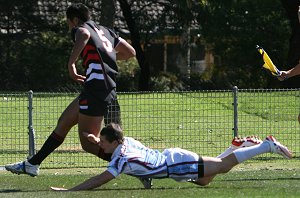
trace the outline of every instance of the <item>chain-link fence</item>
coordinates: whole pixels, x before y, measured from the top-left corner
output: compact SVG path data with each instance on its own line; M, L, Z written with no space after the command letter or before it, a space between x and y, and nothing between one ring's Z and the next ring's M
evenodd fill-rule
M234 135L257 135L263 139L267 135L272 134L293 151L295 159L300 157L300 126L297 119L300 109L300 89L262 90L213 90L189 92L157 92L119 93L118 98L121 108L122 126L126 136L134 137L150 147L161 150L170 147L181 147L196 152L201 155L216 156L229 146ZM30 93L0 93L0 152L1 166L23 160L36 150L40 149L44 142L54 129L60 115L70 102L76 97L79 93L34 93L31 97ZM69 133L62 145L43 162L43 168L92 167L106 166L105 162L90 154L83 151L79 141L76 125ZM270 158L275 155L265 155ZM35 137L33 141L28 137Z

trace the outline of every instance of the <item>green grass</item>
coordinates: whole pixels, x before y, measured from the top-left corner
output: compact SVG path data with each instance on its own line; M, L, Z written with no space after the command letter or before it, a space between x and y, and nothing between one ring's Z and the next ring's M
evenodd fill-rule
M131 136L141 141L149 147L161 150L171 147L179 147L193 151L202 155L216 156L228 147L233 136L233 95L231 91L200 91L196 92L164 93L122 93L118 95L122 116L123 128L127 136ZM296 90L272 91L245 91L241 90L238 95L238 116L239 131L240 136L253 135L263 138L271 133L294 152L294 156L299 158L300 152L300 128L296 119L299 112L300 92ZM0 141L0 166L9 163L22 160L28 156L28 100L27 96L6 95L0 97ZM33 93L33 126L35 130L36 149L39 150L54 128L61 113L70 102L76 97L78 93L62 93L58 94L44 93ZM77 127L74 127L60 147L44 161L43 167L52 168L57 168L69 166L73 168L84 167L96 167L97 158L82 151L78 138Z
M189 197L282 197L299 197L300 193L300 160L292 160L288 161L284 160L266 161L258 161L251 161L237 166L229 173L217 176L211 184L205 187L197 186L193 184L184 182L176 182L171 179L154 180L154 187L150 190L145 190L137 179L129 176L123 175L99 188L90 191L72 192L54 192L49 189L50 186L56 186L69 188L103 171L103 169L42 169L41 173L38 177L34 178L24 175L14 175L5 171L0 171L0 198L11 197L17 198L21 197L87 197L97 196L98 197L143 197L147 198L160 197L170 197L174 198Z
M87 168L105 166L104 162L89 154L82 152L79 142L76 127L72 130L62 146L44 161L40 176L34 178L24 175L17 176L5 171L0 171L0 197L89 197L93 196L108 197L199 197L299 197L300 193L300 128L296 118L299 112L299 91L257 92L245 92L241 91L238 96L239 130L239 135L258 135L262 138L271 133L294 152L294 159L289 161L282 160L276 155L264 155L237 167L230 173L218 176L210 186L201 187L188 183L179 183L169 179L155 180L153 190L144 190L137 179L123 175L100 188L92 191L61 193L49 191L49 186L64 186L69 188L104 170ZM153 148L161 149L174 146L188 149L203 155L215 156L228 147L233 136L232 130L233 124L232 92L192 92L190 93L167 93L119 94L119 101L121 106L123 126L126 135L134 137ZM28 105L27 96L12 96L0 97L0 141L0 165L11 163L22 160L28 155ZM52 131L63 109L75 98L77 94L41 94L35 93L33 103L34 109L33 122L36 133L37 150L41 146ZM70 167L74 169L45 169L48 168L60 168L62 167ZM77 167L86 167L81 169Z

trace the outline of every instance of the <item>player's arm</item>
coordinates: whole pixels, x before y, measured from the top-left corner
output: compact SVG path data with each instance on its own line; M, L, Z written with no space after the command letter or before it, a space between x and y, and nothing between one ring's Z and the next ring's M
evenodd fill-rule
M77 59L80 55L81 52L87 43L90 37L90 34L88 30L84 28L78 28L75 35L75 43L69 58L68 65L69 74L72 79L78 82L84 82L85 78L86 77L78 74L77 73L76 65L75 64Z
M51 187L52 190L57 191L73 191L88 190L93 189L99 187L115 178L109 171L105 171L99 175L93 177L74 187L70 189L61 188L55 187Z
M115 48L115 49L117 52L117 60L126 60L132 57L135 57L136 55L135 49L131 46L128 42L121 38L119 38L120 41L119 42Z
M298 63L295 67L287 71L282 71L282 72L278 79L281 80L282 80L298 75L300 75L300 63Z

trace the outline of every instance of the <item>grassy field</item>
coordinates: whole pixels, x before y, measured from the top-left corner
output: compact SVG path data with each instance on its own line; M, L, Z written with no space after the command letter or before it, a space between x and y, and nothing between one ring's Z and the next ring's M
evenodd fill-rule
M120 198L125 197L143 197L147 198L160 197L173 197L171 198L191 197L280 197L284 198L289 197L299 197L300 193L300 160L293 159L289 161L284 160L266 161L251 161L237 166L229 173L217 176L211 184L205 187L197 186L193 184L184 182L176 182L171 179L153 180L154 187L150 190L144 189L137 179L129 176L123 175L108 183L99 188L90 191L74 192L54 192L50 190L49 186L56 186L69 188L96 174L100 173L104 169L42 169L41 173L38 177L34 178L24 175L15 175L5 171L0 171L0 198L13 197L13 198L36 197L68 197L72 198L79 197L116 197Z
M179 147L193 151L202 155L208 155L215 156L228 147L233 137L233 95L231 90L225 91L210 91L163 93L120 93L118 97L121 108L123 127L126 136L131 136L141 141L146 145L152 148L161 150L171 147ZM300 128L297 120L300 104L299 91L280 90L271 92L256 90L245 91L241 90L238 95L238 134L242 136L257 135L262 139L271 133L293 151L295 157L300 157ZM28 101L27 96L11 95L5 95L0 98L0 166L22 160L28 156ZM38 151L53 130L62 111L78 94L74 93L33 93L33 127L35 131L35 140L36 148ZM70 167L75 168L104 166L102 162L98 163L96 158L83 152L80 145L77 132L77 127L74 127L69 134L62 145L42 163L44 168L63 168Z
M5 171L0 171L0 197L89 197L93 196L106 197L173 197L279 197L300 197L300 128L296 118L299 112L300 102L299 91L255 92L246 92L240 91L238 101L239 135L258 135L262 138L270 134L274 135L294 152L294 160L286 161L276 155L267 154L234 168L229 174L218 176L212 184L206 187L201 187L188 183L178 183L170 179L154 180L154 188L150 190L145 190L137 179L123 175L100 188L91 191L59 193L50 191L49 186L63 186L69 188L100 172L104 169L95 169L95 167L104 167L105 163L90 154L83 152L78 141L77 128L73 128L62 146L49 156L43 163L41 173L36 179L25 175L14 175ZM203 155L215 156L228 147L233 136L233 119L232 92L212 92L168 93L119 94L119 100L121 107L123 126L126 136L131 136L141 141L150 147L161 150L168 147L178 147L185 148ZM5 164L23 160L28 156L28 105L27 96L8 96L0 97L0 166ZM33 104L33 123L36 139L36 145L37 151L52 131L62 111L78 94L35 94Z

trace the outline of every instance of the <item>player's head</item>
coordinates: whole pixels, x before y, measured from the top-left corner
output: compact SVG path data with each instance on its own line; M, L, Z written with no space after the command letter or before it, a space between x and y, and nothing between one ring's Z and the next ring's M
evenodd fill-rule
M81 3L75 3L77 4L73 4L67 8L66 14L67 20L69 25L77 26L79 23L83 23L89 20L90 20L90 12L88 8L88 7Z
M103 149L105 153L113 153L114 149L120 144L122 144L124 139L123 132L121 128L118 124L112 123L110 123L101 130L100 135L100 144Z

